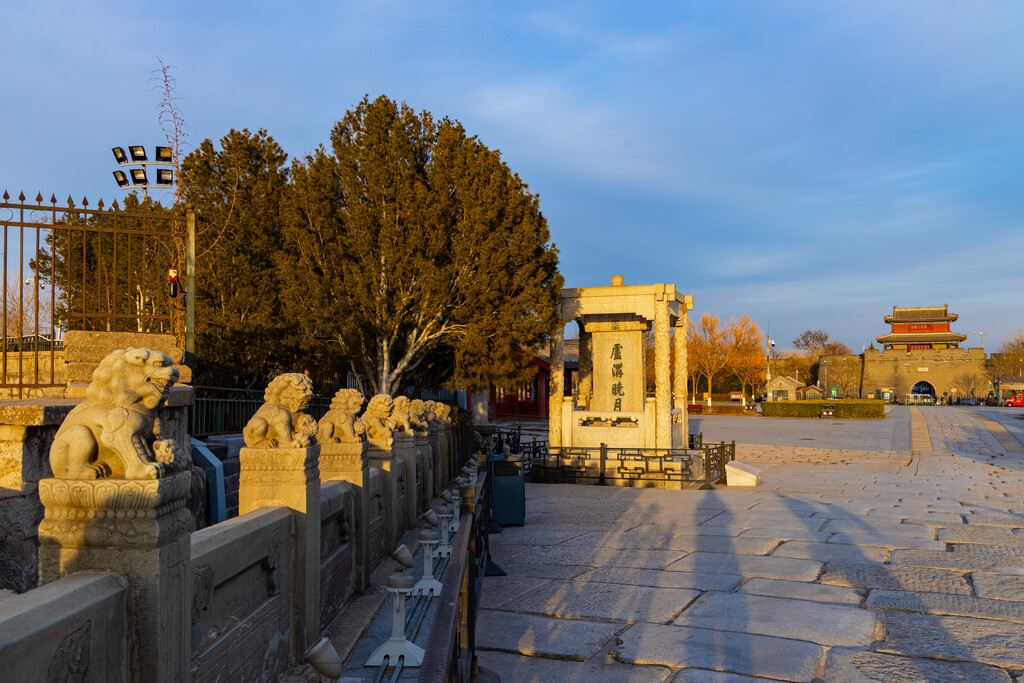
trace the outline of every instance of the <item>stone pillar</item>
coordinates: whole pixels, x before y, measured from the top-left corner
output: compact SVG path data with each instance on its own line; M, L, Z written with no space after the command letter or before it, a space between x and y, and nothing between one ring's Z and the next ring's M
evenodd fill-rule
M549 384L549 448L558 448L562 446L562 414L564 387L563 330L560 328L552 332Z
M424 510L428 507L435 493L435 475L434 471L435 457L430 444L429 431L415 431L414 436L414 446L418 449L423 470L420 490L418 496L421 503L420 507Z
M192 585L191 581L190 532L191 515L188 506L192 474L186 471L151 480L102 479L88 480L51 478L39 481L39 492L46 514L39 527L39 583L48 583L75 572L92 571L116 572L125 576L130 584L131 605L132 681L175 682L190 679Z
M412 432L394 432L394 452L401 456L405 464L405 472L404 487L404 493L400 493L400 506L404 512L404 517L398 521L404 524L400 537L406 529L415 528L419 506L419 492L423 469L419 456L419 452L414 443L414 436Z
M655 377L656 419L656 440L657 448L671 448L671 412L672 408L671 391L671 362L668 299L663 292L661 298L655 302L655 318L654 322L655 344L655 357L654 361Z
M240 468L239 513L244 514L266 506L285 506L292 509L295 526L295 565L293 569L293 602L294 654L297 660L319 639L320 590L320 484L318 462L321 446L317 444L304 448L241 448L239 456Z
M435 494L439 493L447 482L447 471L448 465L446 455L440 448L439 431L439 425L435 421L428 424L428 440L433 455L434 489Z
M675 407L682 409L681 419L682 425L682 436L685 446L688 442L688 390L687 386L688 378L688 349L687 344L688 322L688 311L684 308L676 321L673 343L674 349L674 367L673 390L675 397Z
M369 576L373 568L370 564L369 530L370 526L369 509L367 445L365 441L356 442L320 444L319 466L321 483L325 484L333 480L342 480L351 483L355 492L354 527L352 533L355 543L356 587L359 592L369 587Z
M370 465L379 469L383 493L385 526L385 554L389 553L398 545L406 527L406 518L405 497L407 469L405 460L400 453L395 451L393 438L372 439L368 439L368 453Z
M581 317L577 322L579 330L579 357L578 366L579 376L577 386L577 406L587 410L591 408L593 392L593 361L592 338L591 334L585 331L585 323Z
M455 462L454 452L450 437L450 425L442 421L436 422L437 430L437 440L438 448L442 455L443 460L446 464L444 472L444 477L445 483L454 477L457 469L461 468L461 464Z

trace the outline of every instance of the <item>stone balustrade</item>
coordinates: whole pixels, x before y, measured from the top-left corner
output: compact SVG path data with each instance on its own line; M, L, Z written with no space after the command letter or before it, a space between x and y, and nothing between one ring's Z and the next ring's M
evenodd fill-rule
M180 457L153 471L155 478L106 477L98 464L96 478L47 477L51 470L36 454L37 464L24 466L38 474L26 489L40 500L38 574L41 587L0 600L0 662L10 671L28 672L25 680L139 681L268 680L299 661L350 598L368 587L372 567L390 554L451 476L469 458L470 440L454 433L450 421L437 419L417 432L398 431L389 437L343 439L320 444L313 435L305 446L247 446L239 449L239 516L192 533L192 478L199 475ZM288 441L274 411L264 411L265 423L246 433L267 442L272 437ZM45 445L54 440L55 420L44 421L41 437ZM176 439L187 420L177 418L167 425ZM301 412L293 412L287 423L303 430Z

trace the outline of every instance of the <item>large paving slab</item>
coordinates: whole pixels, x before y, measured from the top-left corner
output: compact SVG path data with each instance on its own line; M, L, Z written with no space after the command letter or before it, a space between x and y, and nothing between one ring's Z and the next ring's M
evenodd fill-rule
M834 562L838 561L851 562L884 562L889 559L890 551L886 548L871 546L858 546L830 543L806 542L793 541L783 543L770 554L774 557L784 557L816 560L822 562Z
M791 581L761 578L753 578L744 582L739 590L744 593L814 601L822 603L832 603L852 605L860 605L864 599L865 590L809 582Z
M623 629L626 625L575 619L563 619L493 610L481 610L477 616L476 645L483 649L584 661L589 659L599 652L607 642Z
M879 588L892 590L923 591L970 595L971 587L962 575L952 571L923 567L884 566L876 564L827 563L819 582L835 585L865 588Z
M831 683L1011 683L1011 677L999 668L973 663L940 661L892 655L849 648L833 648L828 652L824 680Z
M1024 669L1024 629L1017 623L996 620L920 614L899 611L881 610L887 636L876 646L878 651L911 656L960 661L973 661L1016 670Z
M988 598L1015 601L1024 601L1024 567L1016 567L1014 575L995 572L976 571L972 573L972 581L977 595L984 598Z
M671 683L751 683L759 681L770 681L774 679L748 676L732 673L691 668L687 668L680 671L671 681Z
M813 581L822 570L822 563L817 561L769 556L747 555L727 555L715 553L694 552L668 566L668 571L705 572L727 574L737 574L747 577L758 577L784 579L800 581Z
M485 608L498 608L513 600L521 597L552 582L552 579L548 579L513 575L487 577L482 586L481 605Z
M976 617L1016 622L1024 625L1024 602L1020 602L963 595L955 595L938 593L878 590L872 590L864 606L875 608L955 616Z
M499 652L481 651L479 655L479 664L498 675L503 683L665 683L674 675L673 669L662 666L632 666L615 662L580 662L524 656Z
M867 646L875 637L877 618L872 612L857 607L742 593L727 593L707 592L690 606L674 621L673 625L764 635L803 640L831 646Z
M636 624L622 634L623 644L616 649L616 659L627 663L664 665L676 668L688 667L757 676L787 681L811 681L821 663L826 650L820 646L809 642L759 635L718 631L670 625Z
M942 550L945 546L943 542L927 538L920 538L909 536L888 534L866 533L853 533L844 532L835 534L829 539L828 543L882 547L891 549L902 548L920 548Z
M593 569L577 577L580 581L591 581L638 586L646 586L666 588L681 588L699 590L731 591L743 581L743 576L701 572L669 571L662 571L634 568L602 567Z
M777 539L771 538L716 536L677 535L658 545L659 549L672 550L681 550L689 552L729 553L753 555L764 555L772 551L780 543Z
M645 621L657 623L667 623L682 611L686 606L700 595L699 591L688 589L662 588L643 586L632 586L579 580L552 583L505 605L510 610L571 618L594 618L630 622Z
M653 569L662 569L687 555L685 551L656 550L633 550L625 553L621 549L610 547L560 546L540 546L532 548L528 554L531 562L552 564L635 567Z

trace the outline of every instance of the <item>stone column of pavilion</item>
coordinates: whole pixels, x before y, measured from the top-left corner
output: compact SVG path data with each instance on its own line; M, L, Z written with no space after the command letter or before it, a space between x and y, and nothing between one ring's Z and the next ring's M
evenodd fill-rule
M270 506L283 506L291 509L295 527L295 563L292 582L293 608L293 655L298 661L319 638L320 600L320 538L321 524L319 459L321 446L316 443L317 423L305 411L312 393L312 384L307 376L297 373L285 373L271 381L265 393L265 402L243 430L246 446L239 451L239 515Z
M674 373L673 380L674 408L681 408L682 439L684 447L688 445L688 412L687 408L688 398L688 361L687 344L688 322L688 307L683 307L681 314L676 318L675 331L673 339L674 355ZM692 306L692 302L688 302L688 306Z
M663 288L656 296L654 311L655 355L654 363L655 373L656 429L656 447L660 449L668 449L672 447L672 403L670 337L669 303L666 293Z
M561 327L551 332L551 352L549 382L549 448L560 448L562 441L562 415L564 387L564 372L563 329Z

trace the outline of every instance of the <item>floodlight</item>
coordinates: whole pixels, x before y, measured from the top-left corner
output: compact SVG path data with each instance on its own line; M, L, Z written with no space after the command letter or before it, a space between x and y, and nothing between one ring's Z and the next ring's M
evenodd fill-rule
M172 151L170 147L162 146L157 146L155 149L155 161L163 163L168 163L172 162Z
M128 157L123 148L121 147L115 147L111 149L116 160L119 164L123 164L128 161Z
M156 182L157 185L161 185L168 186L173 185L173 171L170 169L157 169Z
M148 183L145 168L133 168L130 169L133 185L147 185Z
M129 150L132 162L143 162L147 161L147 157L144 146L129 146Z
M122 171L119 170L112 172L119 187L124 188L129 185L129 181L127 175Z

